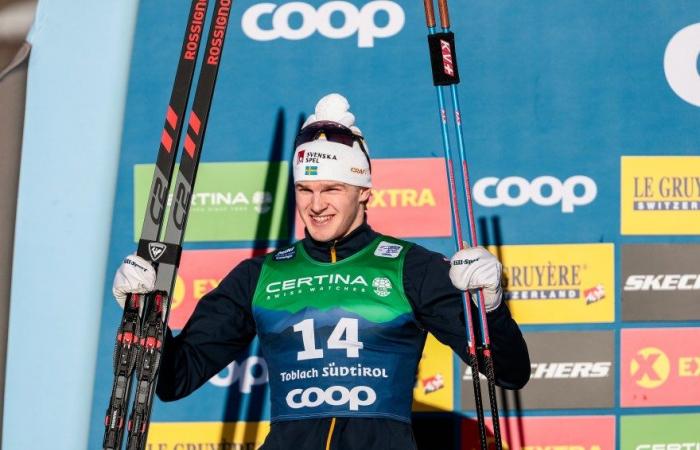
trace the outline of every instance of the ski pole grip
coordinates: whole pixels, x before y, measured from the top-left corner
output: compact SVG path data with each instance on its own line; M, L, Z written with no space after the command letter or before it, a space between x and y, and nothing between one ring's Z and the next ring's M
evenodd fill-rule
M434 8L433 1L431 0L424 0L424 6L426 19L426 23L428 28L431 28L435 27L435 21Z
M441 24L443 29L449 29L450 27L449 13L447 4L447 0L438 0L438 5Z

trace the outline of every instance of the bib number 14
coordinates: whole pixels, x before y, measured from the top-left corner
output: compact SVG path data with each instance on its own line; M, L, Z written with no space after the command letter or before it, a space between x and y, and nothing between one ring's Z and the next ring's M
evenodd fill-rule
M358 340L358 319L348 318L341 318L338 322L327 340L326 347L329 349L334 349L345 350L347 358L359 358L359 350L363 348L363 343ZM297 360L305 360L323 358L323 349L316 347L314 323L314 319L306 319L293 325L294 332L301 332L304 350L297 352Z

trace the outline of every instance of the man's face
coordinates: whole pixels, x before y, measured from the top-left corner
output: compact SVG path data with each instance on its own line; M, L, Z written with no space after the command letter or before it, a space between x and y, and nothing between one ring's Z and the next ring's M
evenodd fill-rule
M347 235L364 221L364 208L363 203L369 199L370 189L350 185L334 181L301 181L295 184L295 194L297 210L306 228L313 239L324 242L339 239Z

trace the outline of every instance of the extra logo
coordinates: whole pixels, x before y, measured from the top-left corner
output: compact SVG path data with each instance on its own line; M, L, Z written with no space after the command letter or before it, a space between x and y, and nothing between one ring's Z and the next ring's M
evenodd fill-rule
M329 1L316 8L308 3L297 1L290 2L280 5L273 3L260 3L252 6L243 13L241 25L244 33L250 38L257 41L272 41L280 38L290 40L301 40L309 38L316 32L329 39L345 39L357 35L357 46L361 48L373 48L376 38L386 38L398 34L404 26L405 13L399 4L389 0L375 0L367 3L359 9L354 4L344 1ZM331 18L336 14L343 19L337 22ZM296 16L301 16L301 25L296 20ZM377 16L386 17L378 23Z
M623 156L621 160L621 226L622 234L646 235L677 235L696 234L700 227L700 156Z
M148 249L150 257L153 262L157 262L159 258L163 255L167 247L165 244L157 242L150 242L148 245Z
M590 204L597 197L597 186L594 180L586 176L578 175L567 178L564 182L553 176L539 176L530 181L518 176L512 176L501 179L494 177L486 177L478 180L474 185L473 192L475 200L481 205L487 207L497 207L502 206L517 207L522 206L529 202L546 207L559 206L562 213L573 213L575 208Z
M658 348L652 347L647 347L638 351L630 363L630 374L637 385L643 388L650 389L656 388L664 384L668 379L670 372L670 362L666 354Z
M384 277L378 277L373 279L372 284L374 291L378 296L383 297L388 297L391 293L392 285L389 279Z
M343 386L332 386L324 390L317 387L313 387L305 389L294 389L289 392L286 397L287 404L291 409L310 408L320 407L324 403L331 406L342 406L347 405L348 410L353 411L357 411L363 406L368 406L374 404L377 398L376 393L371 387L365 386L356 386L349 389Z
M621 352L622 363L621 378L621 406L626 407L671 406L687 406L700 404L700 344L700 328L650 328L646 329L622 329Z
M375 257L376 256L388 258L394 258L398 257L403 247L402 245L390 243L385 241L381 241L378 245L374 253Z

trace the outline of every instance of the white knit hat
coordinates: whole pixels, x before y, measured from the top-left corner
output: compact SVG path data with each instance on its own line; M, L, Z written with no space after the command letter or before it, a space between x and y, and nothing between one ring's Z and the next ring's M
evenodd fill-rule
M351 146L327 140L322 133L317 139L299 145L295 150L293 165L293 174L295 183L301 181L337 181L360 187L371 187L371 179L369 155L365 155L359 142L355 140ZM362 136L360 129L355 126L355 116L349 112L349 104L346 98L339 94L333 93L321 98L315 108L315 112L305 122L302 130L311 124L322 121L334 122L350 129L356 136ZM366 142L364 143L365 152L367 150Z

